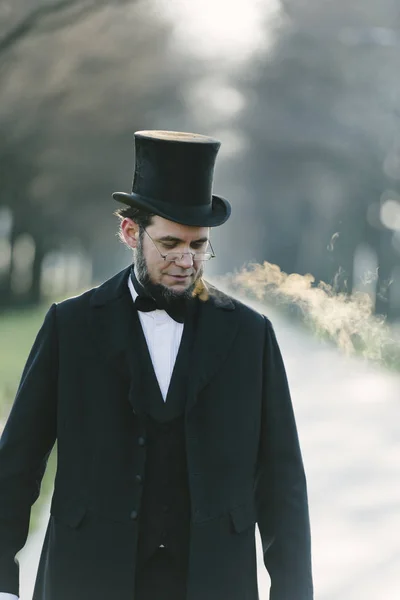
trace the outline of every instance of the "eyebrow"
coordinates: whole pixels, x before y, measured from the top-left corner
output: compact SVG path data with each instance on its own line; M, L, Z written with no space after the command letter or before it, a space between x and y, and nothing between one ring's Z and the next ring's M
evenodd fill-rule
M158 238L158 241L163 242L182 242L186 241L173 236L167 235L169 236L164 236L160 238ZM206 237L205 237L190 241L190 244L208 242L210 238Z

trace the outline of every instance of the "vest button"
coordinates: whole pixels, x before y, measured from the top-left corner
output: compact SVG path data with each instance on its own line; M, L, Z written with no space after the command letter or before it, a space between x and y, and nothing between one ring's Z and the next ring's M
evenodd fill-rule
M143 437L139 437L138 440L138 445L140 446L144 446L146 442L145 438Z
M143 479L141 475L139 474L138 473L135 477L135 478L138 483L142 483Z
M132 520L136 520L138 516L138 512L135 510L134 510L130 513L130 517Z

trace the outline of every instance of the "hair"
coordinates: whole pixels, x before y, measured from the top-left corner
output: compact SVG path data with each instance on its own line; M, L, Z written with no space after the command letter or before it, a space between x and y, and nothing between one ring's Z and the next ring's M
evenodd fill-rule
M118 217L120 221L120 225L119 229L118 234L119 239L125 244L124 238L122 234L121 225L122 219L128 218L132 219L139 227L139 234L141 238L143 236L143 232L148 226L152 224L153 218L155 214L142 209L127 206L122 208L117 209L113 214Z

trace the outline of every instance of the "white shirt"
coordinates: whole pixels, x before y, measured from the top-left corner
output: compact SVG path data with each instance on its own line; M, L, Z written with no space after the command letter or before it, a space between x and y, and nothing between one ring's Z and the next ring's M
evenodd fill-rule
M165 310L157 310L149 312L138 312L140 320L147 344L155 372L164 401L165 402L183 332L183 323L179 323L170 317ZM128 285L134 302L138 295L129 277Z
M181 341L183 330L183 324L177 322L168 315L164 310L157 310L149 312L138 312L140 320L146 340L154 369L164 401L166 401L169 386L177 355ZM0 600L19 600L17 596L9 593L0 592ZM129 277L128 284L130 292L134 301L138 295Z

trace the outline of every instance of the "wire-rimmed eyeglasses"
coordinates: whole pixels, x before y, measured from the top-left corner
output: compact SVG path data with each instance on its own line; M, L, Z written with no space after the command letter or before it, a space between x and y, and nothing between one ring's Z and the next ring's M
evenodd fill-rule
M155 242L145 228L143 229L152 242L154 246L164 261L169 262L174 262L183 260L185 256L190 255L193 262L208 261L216 256L212 247L210 240L208 240L208 244L210 247L211 251L205 252L191 252L181 253L176 251L163 254L160 251Z

